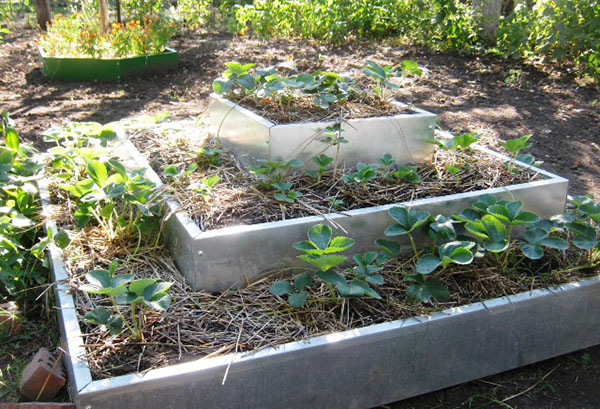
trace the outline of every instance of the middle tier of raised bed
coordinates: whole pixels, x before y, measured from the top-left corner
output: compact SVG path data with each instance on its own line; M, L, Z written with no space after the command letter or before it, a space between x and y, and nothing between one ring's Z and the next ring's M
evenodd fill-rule
M375 249L375 240L384 237L383 233L392 221L387 212L392 207L400 205L448 216L469 206L484 194L493 194L502 199L523 201L523 209L533 211L543 218L564 212L569 180L546 171L517 162L516 167L536 173L540 179L529 182L481 190L358 209L317 216L311 216L271 222L226 227L203 232L189 215L179 210L178 203L171 200L168 204L170 214L164 226L164 237L178 268L192 287L197 290L217 291L243 286L258 279L266 273L283 268L300 267L304 264L296 258L299 253L290 246L294 243L304 240L308 229L317 223L327 223L341 234L358 239L353 252L360 253ZM509 160L507 157L485 148L475 148L498 162ZM417 235L415 239L423 245L427 243L427 235ZM398 241L410 252L410 243L401 236ZM149 167L139 154L134 153L139 165ZM156 182L161 179L151 170L147 175Z

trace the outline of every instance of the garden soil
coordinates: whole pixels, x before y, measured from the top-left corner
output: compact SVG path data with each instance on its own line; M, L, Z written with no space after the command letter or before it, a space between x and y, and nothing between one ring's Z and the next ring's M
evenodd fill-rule
M104 83L52 82L42 76L35 30L15 29L0 47L0 108L9 111L20 134L43 150L42 133L48 127L70 121L94 121L105 123L127 117L168 112L171 119L184 119L205 115L212 80L221 74L227 61L252 62L265 66L292 59L303 72L319 69L359 74L365 59L381 62L395 62L405 59L413 59L426 68L422 77L406 84L396 95L402 100L438 114L441 127L456 133L469 131L481 134L483 143L493 148L499 148L498 140L531 134L532 148L528 151L544 162L544 168L570 179L570 194L592 193L600 198L600 95L598 86L585 79L578 79L571 75L571 67L550 67L533 63L524 64L491 56L461 55L449 52L436 52L392 42L356 42L342 46L320 45L309 41L279 40L260 41L237 38L214 32L186 35L174 40L172 46L181 53L178 69L163 76ZM455 408L590 409L600 407L600 346L501 374L386 406L395 409L424 408Z

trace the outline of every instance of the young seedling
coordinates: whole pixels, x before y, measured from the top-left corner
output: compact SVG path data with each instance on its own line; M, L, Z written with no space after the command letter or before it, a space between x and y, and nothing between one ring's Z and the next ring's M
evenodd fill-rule
M213 166L218 166L220 163L220 157L224 152L224 150L219 148L202 147L198 152L198 158L201 162L205 162Z
M383 167L383 169L379 170L380 175L386 180L390 180L393 178L391 174L392 168L396 161L392 156L390 153L386 153L381 157L377 159L381 164Z
M344 200L338 199L335 197L330 197L328 198L329 206L332 208L338 208L342 206L343 206L344 202L342 201Z
M532 145L526 142L531 138L531 135L525 135L519 138L505 141L499 141L500 145L504 147L510 154L511 160L504 164L509 173L513 173L515 166L515 161L516 161L520 151L528 148Z
M393 90L399 89L398 85L391 82L389 80L396 75L398 69L398 65L386 65L382 66L370 60L366 60L366 64L363 68L362 72L375 80L376 84L371 87L381 102L386 101L385 91L387 87Z
M222 74L222 78L213 81L213 89L216 94L221 95L225 94L231 91L234 85L238 85L246 92L252 91L255 87L255 77L250 73L250 69L256 65L254 64L245 64L243 65L236 62L229 62L225 64L228 68Z
M114 275L116 267L116 262L112 262L108 270L94 270L85 275L88 283L80 287L80 291L107 296L112 305L112 310L100 308L89 311L84 315L84 319L89 322L101 325L107 328L112 335L117 335L123 332L123 325L130 331L134 339L139 341L143 340L143 332L147 309L151 308L160 311L166 311L171 303L171 296L167 293L173 283L162 282L152 279L146 279L134 280L131 274ZM118 304L128 304L131 308L131 318L127 319L120 310ZM139 310L136 318L136 309Z
M405 166L399 165L395 171L391 173L391 176L398 181L402 181L410 183L417 183L421 181L421 176L417 173L418 169L416 166Z
M198 169L198 165L194 162L193 162L188 165L186 169L182 171L177 164L170 165L166 165L160 166L164 174L168 177L170 182L181 182L185 178Z
M210 194L213 187L220 181L220 177L217 175L213 175L204 178L198 183L190 184L189 189L195 190L198 193L206 200L207 200Z
M403 206L397 206L399 207L394 207L388 210L388 213L397 224L394 224L386 228L384 234L387 236L393 236L408 235L415 257L418 257L419 253L418 253L414 239L411 233L417 228L423 225L430 220L430 213L423 211L418 211L407 208Z
M294 283L289 285L278 282L271 285L270 292L276 295L283 295L290 294L287 301L294 307L300 307L307 299L306 287L316 278L327 284L332 301L337 303L338 299L335 293L335 288L337 288L341 296L360 296L367 295L363 284L354 283L355 279L349 283L343 275L333 269L348 258L337 253L343 252L354 245L354 240L343 236L332 237L332 230L327 226L320 224L310 228L307 233L307 240L293 244L293 248L306 254L297 257L318 268L304 273Z
M442 301L448 299L450 295L446 287L438 278L429 275L441 266L442 270L451 264L455 264L464 265L469 264L475 259L471 250L475 245L475 243L466 241L451 241L441 245L437 248L438 256L433 253L424 255L417 260L416 267L416 273L407 275L404 280L413 282L407 290L408 294L425 303L430 303L432 298Z
M369 182L377 177L377 170L380 165L374 164L369 164L369 165L359 162L356 168L356 172L351 173L347 175L342 176L340 179L349 184L355 184L362 185L364 191L366 190L366 186Z
M258 175L262 175L267 181L259 181L259 186L269 189L274 182L282 182L285 174L288 170L294 167L300 167L303 165L302 161L293 159L288 161L270 161L262 159L257 161L263 166L250 168L251 172Z
M434 143L443 149L452 150L454 151L459 150L464 151L468 151L472 150L471 144L477 142L481 135L473 133L464 133L462 134L456 135L451 138L435 138Z
M525 242L521 244L520 248L524 256L530 259L535 260L542 258L544 254L543 247L561 250L566 250L569 246L567 241L558 237L549 237L549 232L541 228L533 226L527 229L523 235Z
M318 184L321 180L322 175L326 170L327 166L332 162L333 162L333 158L328 156L324 154L320 154L320 155L312 158L313 162L318 166L318 170L314 171L309 169L305 169L305 173L312 177L316 179Z
M296 199L302 198L303 194L297 191L291 190L292 184L291 182L286 182L278 181L270 185L279 191L274 194L274 198L279 201L290 203L295 203Z

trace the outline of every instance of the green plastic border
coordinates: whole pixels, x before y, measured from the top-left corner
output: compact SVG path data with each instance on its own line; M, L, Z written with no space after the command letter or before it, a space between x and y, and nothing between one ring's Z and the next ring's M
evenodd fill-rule
M102 81L111 81L135 77L141 77L153 74L161 74L176 66L178 61L178 52L167 47L163 53L136 57L113 59L75 58L48 57L40 46L39 50L42 61L42 70L45 77L54 80Z

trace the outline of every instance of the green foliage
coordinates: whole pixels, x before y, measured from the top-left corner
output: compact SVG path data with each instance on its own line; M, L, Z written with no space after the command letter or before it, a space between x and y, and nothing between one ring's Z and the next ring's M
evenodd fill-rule
M471 151L471 145L479 139L481 135L472 133L465 133L456 135L451 138L435 138L434 143L443 149L467 151Z
M201 162L205 162L212 166L216 166L220 165L221 161L221 156L225 151L220 148L202 147L198 152L198 160Z
M294 203L296 199L300 199L303 195L302 193L292 190L292 183L288 182L277 181L270 185L279 191L274 194L274 198L279 201L284 202L290 203Z
M351 276L349 280L342 273L334 269L348 259L345 255L335 254L347 250L355 244L353 239L341 236L333 237L331 228L321 224L310 228L307 233L308 240L296 243L292 247L304 253L297 257L314 266L316 270L308 271L296 276L292 283L285 281L279 281L272 284L269 291L276 296L288 295L288 303L295 308L301 307L308 298L306 287L312 285L315 279L326 284L329 289L332 301L337 303L336 291L342 297L370 297L380 299L380 295L370 286L383 284L383 278L378 272L381 268L376 264L378 257L377 253L369 252L364 255L358 255L353 258L358 265L351 270Z
M312 161L318 166L318 170L314 171L309 169L305 169L305 173L314 178L319 182L321 181L322 174L325 172L327 167L334 159L324 154L320 154L320 155L312 158Z
M513 58L533 58L554 61L560 63L571 60L583 70L597 79L600 78L600 51L597 46L600 42L600 3L596 1L578 0L567 0L545 1L537 0L531 8L522 2L518 3L512 13L501 20L497 36L497 47L494 51Z
M531 135L526 135L515 139L503 141L499 141L500 145L504 147L510 154L511 158L511 161L506 162L503 164L509 172L515 171L515 162L519 156L520 151L528 148L532 145L527 142L531 137ZM530 155L532 159L527 158L529 157L520 156L528 162L533 162L534 160L532 156Z
M41 285L47 282L48 272L44 265L45 249L53 242L57 247L64 248L69 244L69 236L63 231L54 232L49 229L45 235L41 227L41 211L37 186L31 182L36 180L43 165L31 158L32 149L21 142L18 132L13 127L7 112L1 112L0 117L0 136L3 143L0 148L0 300L9 299L23 302L35 298Z
M110 240L125 232L130 232L135 229L140 234L148 230L156 229L161 210L157 195L154 194L154 184L143 176L145 169L129 171L116 159L111 159L106 163L96 160L88 160L85 168L86 178L73 184L59 184L60 188L66 191L76 200L77 208L74 217L79 227L85 227L93 218L104 231Z
M491 268L496 268L502 274L509 272L510 262L517 266L524 259L537 260L547 255L568 250L572 246L580 250L581 258L575 266L594 266L597 262L600 240L597 232L600 221L600 205L587 196L573 196L568 213L555 216L549 220L539 218L536 214L522 209L522 202L502 200L488 194L479 197L470 207L452 215L452 219L441 215L430 217L428 213L411 210L404 207L395 207L387 211L394 221L384 232L389 236L408 235L414 251L415 271L405 275L405 280L411 282L407 294L422 302L429 303L434 299L439 300L447 299L450 295L444 284L435 276L451 265L467 265L480 258ZM399 242L379 239L375 242L382 251L377 258L380 262L400 256L401 247ZM428 228L431 245L423 255L418 251L412 236L415 230L422 226ZM513 237L513 229L519 226L527 226L520 237Z
M84 320L96 324L101 325L109 331L111 335L117 335L123 332L124 327L128 329L133 337L137 340L143 340L143 331L147 312L149 308L162 312L166 311L171 304L171 297L167 292L173 284L153 279L141 279L135 280L132 274L115 275L116 262L112 262L108 270L94 270L86 274L87 284L82 285L79 289L88 293L106 296L112 305L112 309L99 308L88 311L84 316ZM130 305L131 315L128 320L121 311L119 305Z
M377 177L377 170L379 166L376 164L369 164L369 165L359 162L356 167L356 171L342 176L340 179L349 184L355 184L362 185L364 189L369 182Z
M271 161L262 159L256 160L263 166L250 168L250 171L255 174L260 175L266 179L266 184L263 180L258 184L265 188L270 188L274 182L282 182L285 175L290 169L299 167L303 165L302 161L296 160L294 159L286 161Z
M597 46L600 42L600 2L584 0L530 0L516 0L514 11L507 16L501 17L496 37L496 45L492 47L479 35L479 27L471 2L452 0L307 0L303 1L281 0L257 0L244 4L237 4L229 9L228 22L230 32L261 37L293 37L312 38L327 42L340 43L360 39L374 39L399 36L438 49L451 49L465 51L486 50L505 57L533 59L560 63L572 61L584 71L596 78L600 78L600 52Z

